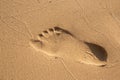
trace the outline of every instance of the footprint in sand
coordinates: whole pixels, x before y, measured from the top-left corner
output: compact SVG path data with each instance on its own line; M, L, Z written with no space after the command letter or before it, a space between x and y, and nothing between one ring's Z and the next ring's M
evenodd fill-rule
M80 62L85 64L89 64L99 66L104 66L106 65L106 61L104 60L100 60L91 50L88 46L88 45L84 43L85 42L79 40L69 32L68 31L63 29L59 27L55 27L51 28L48 28L50 29L43 31L40 35L39 33L37 37L38 39L39 40L34 40L34 39L30 41L30 45L35 49L38 51L42 51L48 55L48 56L59 57L57 58L68 59L69 61L73 61Z

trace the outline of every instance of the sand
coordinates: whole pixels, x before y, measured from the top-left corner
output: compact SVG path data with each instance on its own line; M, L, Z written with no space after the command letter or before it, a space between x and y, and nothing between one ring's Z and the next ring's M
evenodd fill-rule
M120 5L119 7L120 1L118 0L104 0L106 1L98 0L0 0L0 80L119 80L120 78L119 73L120 75L120 57L119 53L120 49L120 36L119 38L120 30ZM78 63L68 60L67 61L50 57L43 53L44 52L37 51L32 47L28 44L31 39L37 39L37 35L41 33L43 31L48 29L49 28L56 27L54 26L59 26L59 27L69 31L71 34L75 35L78 40L80 40L98 45L105 49L107 53L107 66L101 67L97 67L97 66Z

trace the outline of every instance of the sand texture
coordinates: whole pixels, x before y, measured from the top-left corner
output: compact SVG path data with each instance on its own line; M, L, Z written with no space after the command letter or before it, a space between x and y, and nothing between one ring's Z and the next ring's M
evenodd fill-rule
M0 80L120 80L120 0L0 0Z

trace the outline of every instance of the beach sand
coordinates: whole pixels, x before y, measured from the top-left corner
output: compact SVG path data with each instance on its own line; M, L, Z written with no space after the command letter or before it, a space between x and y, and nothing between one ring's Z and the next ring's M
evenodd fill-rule
M0 0L0 80L119 80L120 78L120 51L120 36L119 38L120 32L120 1L118 0L104 0L106 1L98 0ZM32 47L29 44L30 40L33 39L37 39L37 35L41 33L43 31L56 26L60 26L59 27L69 31L71 34L75 35L78 40L80 40L98 45L105 49L107 53L107 58L106 56L107 61L107 65L103 67L99 67L92 65L83 64L74 62L69 60L65 61L58 58L58 59L50 57L42 52L38 51L37 51ZM74 47L76 46L72 46L70 47ZM61 44L60 47L62 46Z

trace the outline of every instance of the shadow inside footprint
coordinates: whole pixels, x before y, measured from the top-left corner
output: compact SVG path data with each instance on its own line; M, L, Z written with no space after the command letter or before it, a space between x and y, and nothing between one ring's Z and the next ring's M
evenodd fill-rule
M96 57L100 60L103 61L107 61L107 54L106 50L102 47L96 44L92 43L85 42L91 50Z
M62 32L66 32L65 33L70 35L73 36L73 34L72 34L68 31L66 30L56 26L56 27L53 28L57 31L62 30Z

